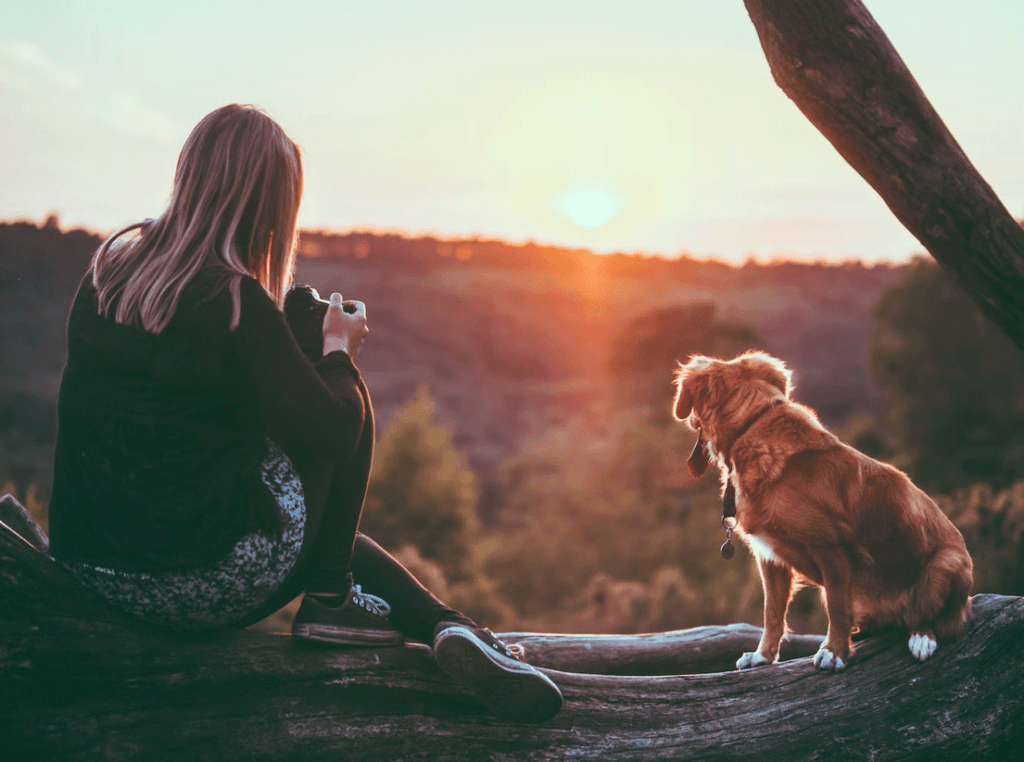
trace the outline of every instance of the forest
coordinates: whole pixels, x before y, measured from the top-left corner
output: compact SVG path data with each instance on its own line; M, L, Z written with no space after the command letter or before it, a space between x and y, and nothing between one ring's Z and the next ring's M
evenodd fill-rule
M975 558L975 592L1024 595L1024 365L1020 353L933 261L920 256L903 266L749 261L740 267L692 258L612 254L483 240L453 241L358 232L303 231L295 281L366 302L372 332L359 360L378 414L378 447L361 529L397 554L427 585L496 630L627 633L661 631L705 624L761 621L761 588L752 560L742 548L732 562L721 559L720 505L714 478L692 481L684 465L694 437L670 417L672 370L694 352L728 357L750 348L766 349L794 369L797 399L816 409L824 423L848 442L907 471L959 525ZM100 237L84 230L63 230L55 217L41 223L0 223L0 493L12 492L45 524L67 308ZM822 632L826 621L812 592L796 600L789 619L797 632ZM281 630L293 608L261 626Z

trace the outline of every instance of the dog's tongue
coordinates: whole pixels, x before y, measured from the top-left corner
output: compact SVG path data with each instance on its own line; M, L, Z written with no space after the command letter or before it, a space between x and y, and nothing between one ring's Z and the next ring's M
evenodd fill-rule
M709 466L710 462L706 444L701 431L698 431L698 437L693 450L687 462L687 467L690 474L693 478L698 479L705 473Z

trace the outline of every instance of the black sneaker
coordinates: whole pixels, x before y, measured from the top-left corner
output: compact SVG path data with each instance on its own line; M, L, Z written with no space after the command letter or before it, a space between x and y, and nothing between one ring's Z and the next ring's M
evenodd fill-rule
M467 626L442 623L436 630L434 641L434 653L436 661L443 670L477 695L495 715L514 721L538 723L553 718L561 709L563 698L558 688L547 676L520 660L522 649L516 646L510 647L500 641L488 630L473 628Z
M363 593L359 585L353 585L342 605L335 607L327 606L314 596L305 595L291 627L294 637L340 645L361 646L397 646L404 642L404 636L391 625L387 618L391 608L382 598Z

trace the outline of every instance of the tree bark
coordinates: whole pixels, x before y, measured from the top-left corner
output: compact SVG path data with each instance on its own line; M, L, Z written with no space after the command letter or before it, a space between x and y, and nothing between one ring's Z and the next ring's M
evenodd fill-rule
M820 638L792 638L789 655L803 657L751 671L680 674L705 668L719 669L755 647L761 630L745 625L633 636L509 634L507 639L524 644L529 660L545 669L566 696L562 713L544 725L517 725L486 714L476 700L439 671L426 646L379 649L322 649L279 635L242 631L201 638L174 635L132 621L82 589L49 558L0 523L0 748L10 760L404 760L793 760L847 759L982 760L1011 758L1024 738L1024 658L1024 598L975 596L975 617L963 634L922 665L911 659L904 635L892 634L863 641L845 673L816 672L809 658ZM652 670L656 664L661 676L597 674Z
M943 266L953 274L986 314L1024 351L1024 232L964 154L877 23L859 0L744 0L776 83L857 172L875 189L899 220Z

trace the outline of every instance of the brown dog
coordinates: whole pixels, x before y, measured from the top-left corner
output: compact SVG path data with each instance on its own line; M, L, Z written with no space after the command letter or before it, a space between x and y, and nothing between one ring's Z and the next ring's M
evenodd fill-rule
M775 663L785 628L786 611L794 592L807 583L821 587L829 622L827 637L813 661L818 668L840 670L849 662L852 633L899 625L910 631L909 649L922 662L934 653L938 639L958 634L969 616L973 566L960 532L932 501L899 470L872 459L845 444L823 428L812 410L791 400L791 373L781 361L761 352L749 352L728 362L696 355L677 371L674 415L698 433L698 440L687 466L694 479L703 475L713 458L719 465L724 489L730 484L735 491L737 531L757 558L764 591L764 633L757 652L744 654L736 664L739 669Z

